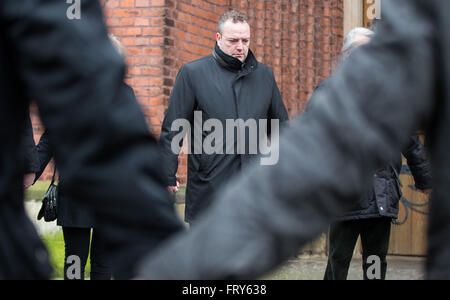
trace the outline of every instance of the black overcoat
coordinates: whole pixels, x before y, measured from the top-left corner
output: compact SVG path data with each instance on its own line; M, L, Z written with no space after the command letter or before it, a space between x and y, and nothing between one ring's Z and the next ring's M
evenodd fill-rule
M27 108L25 119L25 127L22 141L25 161L24 164L24 174L33 173L38 173L40 169L40 161L36 145L34 140L34 136L32 124L29 113Z
M178 135L181 130L172 130L172 125L176 120L183 119L190 123L191 133L190 153L188 157L188 173L187 178L185 219L189 222L193 220L210 205L214 193L241 170L253 162L257 163L257 155L251 154L249 144L249 133L247 129L244 141L246 149L245 154L238 154L237 144L239 133L235 131L235 139L230 139L226 127L227 120L255 120L259 130L259 120L267 120L268 128L267 133L270 137L270 125L272 120L277 119L281 127L285 126L289 119L272 71L269 67L257 61L251 50L244 64L240 65L237 59L225 55L216 44L213 54L185 65L180 69L173 88L162 128L160 141L165 159L165 178L168 186L174 186L176 182L176 174L178 166L178 155L174 154L171 147L174 136ZM194 111L200 112L201 117L200 128L211 119L219 120L222 125L222 139L215 142L222 143L223 154L208 154L202 149L201 154L195 151L194 124ZM203 141L214 129L201 131ZM234 150L232 155L227 152L230 148Z

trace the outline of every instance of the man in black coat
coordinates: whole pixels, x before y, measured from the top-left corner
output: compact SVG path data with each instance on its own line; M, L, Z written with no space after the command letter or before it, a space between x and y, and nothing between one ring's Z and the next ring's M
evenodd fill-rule
M329 232L329 250L328 261L324 277L325 280L346 280L348 271L358 237L361 235L363 275L364 279L368 279L368 269L371 265L370 257L376 255L380 263L380 268L374 279L385 279L387 268L386 256L388 252L392 220L398 218L399 202L402 195L399 175L402 167L402 159L400 153L396 159L384 167L377 170L363 195L357 203L331 224ZM421 190L427 190L431 188L431 169L423 146L417 136L413 136L403 152L415 180L416 187ZM345 39L342 51L343 59L347 59L351 53L359 47L369 43L374 34L371 30L364 28L355 28L348 33ZM315 94L326 88L327 80L323 80L316 88L307 106L307 114L314 108Z
M269 168L255 167L236 179L225 189L208 214L201 218L191 231L177 236L150 255L141 268L140 275L144 278L210 279L237 278L256 278L273 269L291 256L298 254L299 249L326 229L332 220L342 214L359 200L366 184L377 169L396 159L414 132L420 128L424 128L432 164L433 190L430 203L427 268L427 279L450 279L450 203L448 194L450 183L450 138L450 37L447 33L450 29L450 2L443 0L392 0L382 2L383 22L379 25L377 34L370 43L357 50L342 65L324 89L315 94L316 108L298 118L293 126L285 131L280 138L280 162Z
M209 206L215 192L227 181L249 165L261 152L252 152L252 147L256 148L252 139L262 132L270 137L272 121L279 120L278 126L288 122L288 116L272 72L268 66L258 62L249 48L250 40L250 28L247 15L232 11L224 14L219 21L219 31L216 36L217 42L212 54L201 59L184 65L180 70L172 91L169 104L163 124L160 141L166 161L166 181L170 191L177 192L178 184L176 177L179 150L174 151L173 145L182 142L174 138L184 134L181 129L173 127L177 120L185 120L190 123L189 147L185 221L192 222ZM203 147L209 135L220 130L220 135L214 142L214 152L209 152ZM237 123L236 129L232 128L233 132L224 132L230 120L242 120L249 123ZM254 119L258 132L247 131L244 126L250 125ZM212 120L217 120L219 125L202 130ZM266 120L267 130L260 126L260 120ZM201 130L201 136L196 134L197 129ZM230 138L230 133L238 133ZM242 148L237 144L241 143Z
M0 155L0 279L49 279L51 272L47 252L25 212L23 202L23 167L23 156L20 147L28 102L22 99L35 99L44 125L49 132L49 140L60 175L65 179L65 194L93 208L97 227L108 242L108 250L114 253L113 265L122 271L133 272L139 260L168 236L183 228L177 216L160 173L162 166L156 140L150 133L138 103L130 97L126 88L122 85L125 67L123 60L113 47L108 37L99 1L81 0L81 20L70 20L67 16L68 4L59 0L1 0L0 6L0 127L2 138Z

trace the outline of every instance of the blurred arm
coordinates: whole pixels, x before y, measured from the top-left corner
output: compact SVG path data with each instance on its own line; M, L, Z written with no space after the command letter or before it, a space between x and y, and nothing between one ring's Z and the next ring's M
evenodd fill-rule
M169 195L164 186L161 174L161 161L155 139L150 134L138 103L130 96L123 84L124 63L109 41L99 1L81 0L81 20L69 20L66 15L68 4L59 0L29 0L25 1L3 0L0 5L2 24L5 28L7 45L15 55L11 58L19 71L30 100L34 98L39 107L43 122L50 134L53 153L61 175L65 180L64 193L77 201L81 201L94 209L99 230L110 243L108 249L115 252L119 268L132 268L140 257L151 250L164 238L182 227L176 215Z
M234 278L243 279L256 278L269 271L291 256L296 255L301 247L325 230L333 218L358 199L363 187L375 169L396 158L412 132L418 128L423 120L430 116L434 101L433 85L436 68L433 58L435 35L431 17L422 15L425 1L386 1L384 20L379 33L370 44L355 51L339 71L315 97L315 108L308 113L298 118L293 127L282 134L279 164L271 167L257 167L235 180L225 189L218 193L219 197L211 209L187 234L179 235L149 257L140 270L141 277L152 279L215 279Z

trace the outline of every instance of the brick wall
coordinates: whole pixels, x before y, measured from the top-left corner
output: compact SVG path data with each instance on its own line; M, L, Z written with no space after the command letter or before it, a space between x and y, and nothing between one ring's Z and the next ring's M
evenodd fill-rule
M270 66L274 71L282 96L291 117L304 111L305 106L315 85L329 75L334 63L337 59L342 43L343 11L342 0L303 0L293 1L281 0L271 1L257 0L253 1L231 0L232 8L249 14L252 30L252 48L258 60Z
M217 29L217 23L221 14L230 9L238 10L249 15L252 29L252 42L251 47L258 60L268 65L273 69L284 101L291 117L303 111L315 85L329 75L338 56L342 43L343 21L343 0L164 0L102 0L106 22L110 31L118 37L127 48L126 62L128 66L126 81L134 88L138 100L141 105L150 129L154 134L159 136L162 122L176 74L183 64L211 53ZM179 177L182 184L186 182L186 156L180 156ZM33 117L37 140L42 131L42 127L35 113ZM51 171L46 171L44 179L48 179Z

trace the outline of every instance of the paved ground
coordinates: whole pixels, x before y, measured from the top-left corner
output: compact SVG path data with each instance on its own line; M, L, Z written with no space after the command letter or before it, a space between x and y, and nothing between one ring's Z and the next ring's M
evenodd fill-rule
M263 277L263 279L286 280L322 280L324 272L326 268L327 258L323 256L318 257L305 256L289 261L283 266L277 270ZM424 273L423 269L424 263L424 258L404 257L388 257L388 263L387 280L420 280L424 278ZM53 233L59 231L60 227L56 226L56 222L47 223L42 220L37 222L36 217L41 205L41 202L28 201L25 206L30 217L37 228L40 234L44 234ZM348 279L353 280L362 280L361 258L353 258L350 268ZM182 209L178 209L178 213L182 216Z
M327 258L325 257L302 257L291 261L290 261L281 268L271 274L267 275L262 279L287 280L322 280L326 268ZM424 280L424 258L406 257L399 257L389 256L388 261L387 280ZM351 264L348 277L349 280L362 280L362 260L359 258L354 258Z

